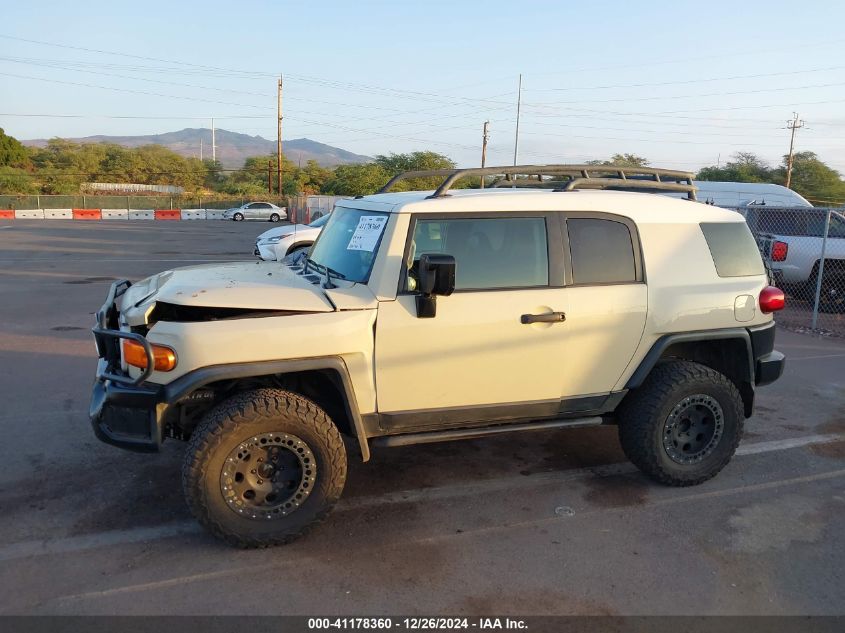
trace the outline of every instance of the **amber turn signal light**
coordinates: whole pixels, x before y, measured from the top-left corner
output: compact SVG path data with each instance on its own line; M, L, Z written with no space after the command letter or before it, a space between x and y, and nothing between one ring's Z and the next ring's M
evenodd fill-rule
M147 356L143 345L133 340L127 339L123 339L123 353L124 359L128 365L144 369L147 367ZM151 344L154 360L154 369L157 371L170 371L175 368L177 362L175 351L167 346Z

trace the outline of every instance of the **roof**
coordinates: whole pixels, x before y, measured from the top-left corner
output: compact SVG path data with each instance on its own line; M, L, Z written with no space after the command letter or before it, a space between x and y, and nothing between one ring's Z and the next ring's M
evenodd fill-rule
M432 191L414 191L385 193L338 201L337 206L349 208L394 213L451 213L481 211L594 211L618 214L630 218L638 223L696 223L704 221L715 222L743 222L743 217L738 213L710 205L656 194L601 190L554 191L538 189L467 189L451 190L447 197L431 198Z

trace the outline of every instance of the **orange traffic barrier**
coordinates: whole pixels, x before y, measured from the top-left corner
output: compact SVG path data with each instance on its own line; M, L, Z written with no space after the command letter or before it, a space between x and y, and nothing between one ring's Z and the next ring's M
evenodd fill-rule
M100 209L72 209L72 216L74 220L98 220L102 219Z
M177 209L159 210L158 209L154 211L154 216L155 220L181 220L181 210Z
M15 218L15 214L14 210L0 210L0 219L13 219Z

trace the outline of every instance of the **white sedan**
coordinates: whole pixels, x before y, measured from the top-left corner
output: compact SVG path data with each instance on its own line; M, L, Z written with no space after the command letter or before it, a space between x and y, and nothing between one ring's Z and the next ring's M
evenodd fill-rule
M228 209L223 214L223 219L230 219L235 221L254 220L260 220L274 222L287 219L288 215L285 207L280 207L268 202L251 202L245 204L240 207Z
M327 214L306 225L302 224L288 225L268 230L258 236L253 253L262 259L271 261L276 260L280 261L289 255L308 250L314 242L331 215Z

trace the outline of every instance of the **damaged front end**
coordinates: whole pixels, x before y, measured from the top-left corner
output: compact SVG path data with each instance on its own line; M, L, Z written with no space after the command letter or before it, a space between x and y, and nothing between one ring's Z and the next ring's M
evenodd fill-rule
M155 364L153 346L141 333L121 330L116 302L131 286L131 282L122 280L112 283L105 302L96 315L96 324L92 330L99 359L92 392L89 414L95 434L101 441L130 450L148 452L157 450L163 440L163 409L159 401L160 389L143 384L153 371ZM122 368L122 346L124 341L129 341L141 347L146 358L146 368L137 376L131 376Z

